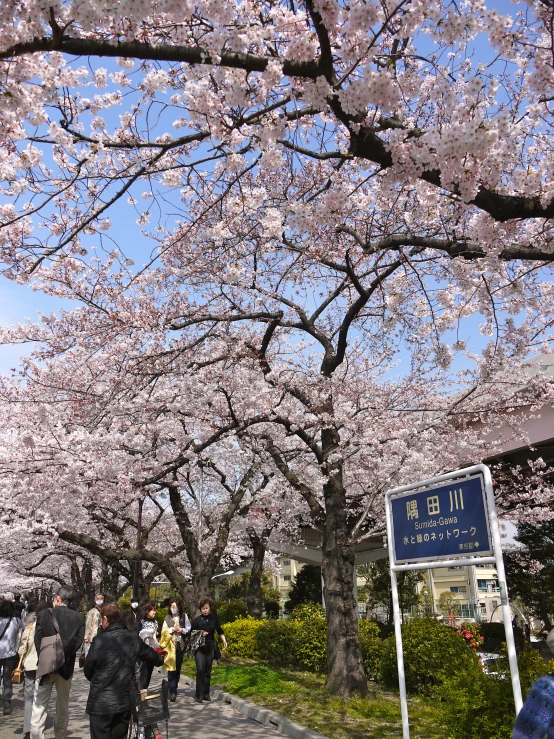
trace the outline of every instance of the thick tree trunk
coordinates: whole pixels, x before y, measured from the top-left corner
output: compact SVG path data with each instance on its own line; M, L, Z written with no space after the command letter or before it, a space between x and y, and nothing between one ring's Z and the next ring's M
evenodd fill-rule
M267 541L256 536L251 536L250 539L253 551L252 569L250 575L246 598L246 602L249 616L258 620L262 618L263 612L262 577Z
M352 543L347 517L346 495L342 481L341 469L334 471L325 484L324 491L326 513L323 527L322 560L322 570L324 585L324 597L327 619L327 689L334 694L346 695L357 694L365 695L368 691L358 633L358 621L354 590L355 547ZM333 433L324 429L322 436Z
M187 603L191 617L193 618L200 614L199 603L200 599L204 597L210 597L211 587L211 582L213 574L212 570L204 565L203 567L199 566L193 570L192 577L192 598L188 599Z

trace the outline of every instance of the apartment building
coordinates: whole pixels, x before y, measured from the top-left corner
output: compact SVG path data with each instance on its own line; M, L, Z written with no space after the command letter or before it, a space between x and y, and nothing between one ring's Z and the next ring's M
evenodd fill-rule
M295 578L299 571L303 568L303 564L291 558L284 557L279 560L280 568L279 574L273 575L273 586L280 591L281 595L280 604L282 609L289 598L289 593Z
M427 589L432 598L434 612L439 613L441 594L447 593L453 596L453 602L457 605L456 611L460 614L455 618L458 622L467 620L490 621L495 613L497 621L499 616L500 596L496 570L492 564L473 567L453 567L432 569L425 571L423 582L419 586L420 590ZM280 561L280 573L273 576L273 586L281 592L281 608L289 598L289 593L295 578L304 565L292 558L282 557ZM359 603L359 610L362 617L365 613L365 603ZM365 583L364 578L358 578L357 584L360 589Z
M451 567L426 570L424 581L419 588L426 587L433 600L433 607L435 612L439 612L440 596L444 593L452 595L460 615L457 620L465 620L490 621L500 605L500 592L497 579L497 572L493 565L481 565L483 566Z

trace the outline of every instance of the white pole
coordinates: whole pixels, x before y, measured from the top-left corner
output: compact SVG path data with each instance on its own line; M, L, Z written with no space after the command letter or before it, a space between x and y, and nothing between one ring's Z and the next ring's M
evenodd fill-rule
M409 723L406 688L401 627L401 619L396 571L391 568L391 582L393 613L398 667L399 687L401 707L403 739L410 739Z
M496 567L499 581L501 602L506 638L516 715L518 714L523 705L516 650L511 617L501 545L501 541L492 484L492 480L489 468L484 465L480 465L484 479L489 511L490 527L496 561Z
M405 673L401 628L401 619L398 590L397 576L395 568L396 563L394 554L392 528L392 521L390 499L390 493L386 493L386 514L387 542L389 553L389 560L391 579L391 589L397 658L402 723L403 739L410 739L409 722L406 690Z

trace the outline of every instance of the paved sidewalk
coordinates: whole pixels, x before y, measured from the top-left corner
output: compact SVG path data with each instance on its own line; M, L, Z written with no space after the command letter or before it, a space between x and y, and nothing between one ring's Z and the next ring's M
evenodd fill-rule
M268 739L282 737L276 730L260 724L243 716L230 705L221 701L213 700L209 703L196 704L193 699L193 693L183 676L181 680L177 702L170 705L169 739ZM90 736L88 716L84 711L88 694L88 682L84 677L82 670L76 668L70 697L70 717L68 739L86 739ZM12 715L5 717L0 714L0 739L16 739L23 736L23 694L19 686L14 686L14 696L12 702ZM53 739L53 719L55 711L55 688L52 695L45 739ZM156 686L161 682L162 675L155 670L152 678L151 689L155 693ZM165 739L165 725L162 733Z

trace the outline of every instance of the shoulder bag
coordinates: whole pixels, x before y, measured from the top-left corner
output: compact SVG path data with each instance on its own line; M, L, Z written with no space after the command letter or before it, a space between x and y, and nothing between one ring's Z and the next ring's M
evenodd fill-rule
M57 672L65 663L65 658L63 644L59 631L59 626L51 608L49 608L56 634L53 636L43 637L41 641L37 669L37 678Z
M28 629L27 637L22 651L20 655L18 666L13 670L11 678L13 684L20 684L23 682L23 678L24 670L22 666L24 660L27 652L30 636L32 629L32 623Z

